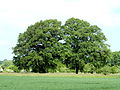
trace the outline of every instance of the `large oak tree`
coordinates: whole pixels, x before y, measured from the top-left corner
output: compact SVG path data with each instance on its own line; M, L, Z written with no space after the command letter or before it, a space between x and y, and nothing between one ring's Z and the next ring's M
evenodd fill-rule
M110 51L107 44L105 44L106 39L107 40L105 36L101 31L101 30L98 26L94 25L90 25L88 22L75 18L72 18L68 19L63 27L63 29L62 29L64 32L66 45L69 45L71 49L70 49L72 53L70 57L71 57L70 61L71 60L70 64L72 63L76 69L76 73L77 75L79 68L82 71L85 64L89 63L93 64L96 68L99 68L107 64L109 59Z
M15 55L14 58L14 64L18 66L20 70L21 69L24 69L29 70L31 68L33 72L37 72L42 73L48 72L48 69L51 68L55 68L56 66L55 59L56 61L59 57L58 50L59 52L59 45L62 44L57 41L61 40L61 37L62 33L61 32L61 22L56 20L54 20L50 19L52 20L47 20L38 22L33 25L29 26L26 32L20 34L18 38L18 42L16 46L13 49L15 50L13 51Z
M32 69L33 72L37 72L42 73L48 72L48 69L51 68L56 68L57 64L56 62L61 62L65 64L67 68L72 68L76 69L76 74L78 73L78 69L82 71L85 64L90 63L93 65L95 66L93 67L99 68L103 66L107 63L109 59L109 55L110 51L107 44L105 44L106 39L107 40L104 34L102 33L100 28L94 25L90 25L88 22L75 18L69 18L64 25L61 25L61 22L53 19L42 21L35 23L35 24L28 27L27 31L24 31L26 32L20 34L18 38L18 42L14 48L13 49L13 53L15 54L14 59L14 64L20 68L18 69L25 69L27 70Z

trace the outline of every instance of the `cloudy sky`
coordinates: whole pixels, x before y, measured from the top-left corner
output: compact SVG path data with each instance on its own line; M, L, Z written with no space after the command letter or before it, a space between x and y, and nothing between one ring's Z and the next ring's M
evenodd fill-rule
M106 36L108 40L107 43L112 46L109 48L113 51L119 51L120 49L120 40L119 42L120 36L120 0L1 0L0 3L0 60L8 59L12 59L12 49L10 48L14 47L17 42L17 38L19 34L25 31L29 25L33 24L38 21L48 19L57 19L64 22L66 20L69 18L74 17L87 21L93 25L98 25L102 30Z

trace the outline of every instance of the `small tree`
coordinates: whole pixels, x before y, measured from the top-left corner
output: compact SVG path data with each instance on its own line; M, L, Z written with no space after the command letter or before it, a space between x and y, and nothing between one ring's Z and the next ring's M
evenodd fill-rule
M95 68L93 64L89 63L87 63L84 67L83 69L85 73L91 73L95 72Z
M10 66L10 65L14 65L13 64L12 60L4 60L1 66L3 69L3 70Z
M120 66L120 51L115 51L117 52L112 52L112 57L110 62L111 66L117 66L115 65Z
M0 61L0 66L3 62L4 61Z
M7 67L7 69L10 69L14 71L15 72L20 72L20 71L17 66L13 65L9 65L11 66Z

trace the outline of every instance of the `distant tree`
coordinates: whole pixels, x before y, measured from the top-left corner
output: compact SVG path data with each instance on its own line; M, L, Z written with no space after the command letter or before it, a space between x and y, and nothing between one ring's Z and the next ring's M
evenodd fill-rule
M7 60L5 59L1 65L1 66L3 69L3 70L10 66L10 65L14 65L13 64L12 60Z
M109 58L110 50L109 51L108 46L109 45L105 44L106 39L107 40L104 34L102 33L100 28L95 25L91 25L87 22L82 20L80 20L76 18L72 18L68 19L62 29L64 32L66 45L69 46L72 53L73 54L68 54L71 55L67 58L71 57L69 58L71 59L66 59L65 62L67 62L69 61L67 60L72 60L68 63L72 63L72 65L76 70L76 74L78 74L78 72L79 68L82 72L83 70L83 68L85 64L90 63L91 63L97 68L104 66L108 62Z
M62 33L61 32L61 22L56 20L51 19L49 20L41 21L36 23L33 25L29 26L26 32L20 34L19 36L17 45L13 48L13 53L15 54L14 59L14 64L20 69L24 69L29 70L31 68L33 72L45 73L49 71L47 70L50 68L55 68L57 66L55 62L60 58L59 51L60 51L60 47L61 43L58 41L61 40Z
M112 66L116 66L114 65L119 66L120 66L120 51L115 51L117 52L112 52L112 57L110 63Z
M0 66L3 62L4 61L0 61Z

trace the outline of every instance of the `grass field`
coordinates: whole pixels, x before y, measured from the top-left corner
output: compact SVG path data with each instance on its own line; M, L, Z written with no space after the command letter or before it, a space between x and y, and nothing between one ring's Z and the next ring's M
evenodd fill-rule
M0 90L120 90L120 75L110 75L106 76L102 75L81 74L76 75L74 74L31 74L33 73L27 74L23 74L7 73L0 73Z

